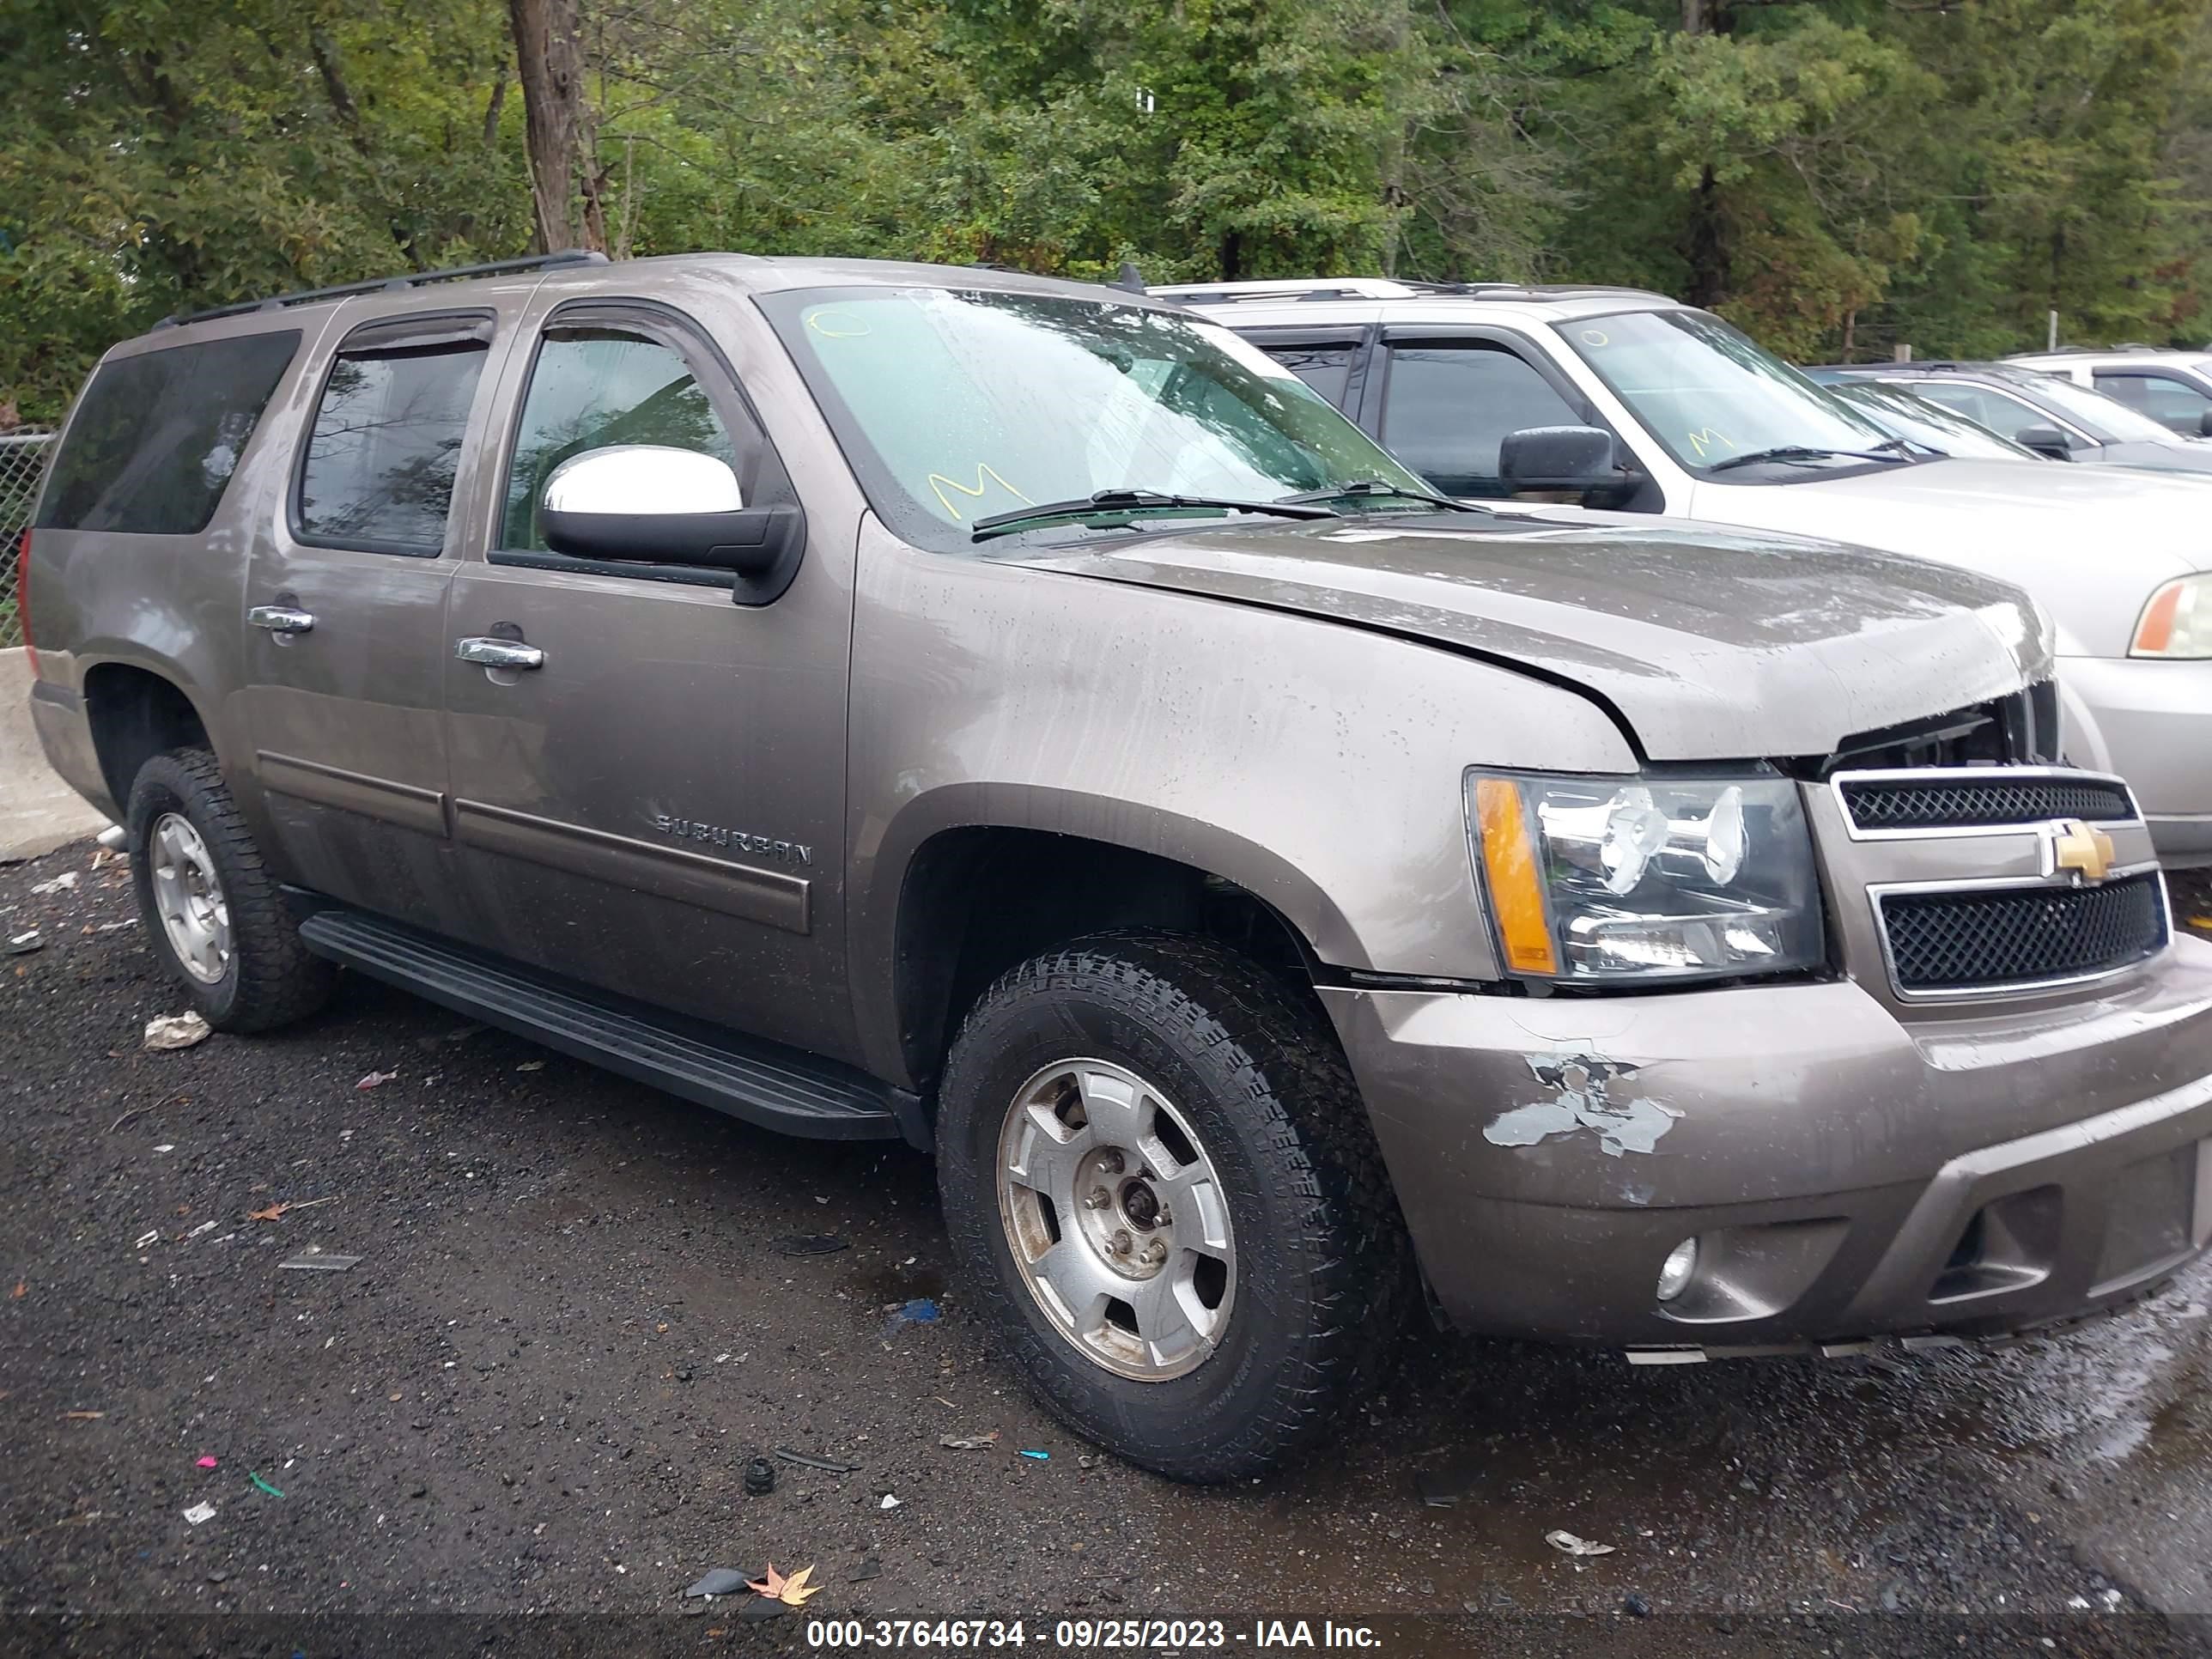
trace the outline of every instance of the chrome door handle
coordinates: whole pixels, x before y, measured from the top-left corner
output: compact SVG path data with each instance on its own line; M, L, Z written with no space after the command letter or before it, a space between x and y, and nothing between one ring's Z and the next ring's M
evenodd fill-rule
M469 637L456 641L456 654L460 660L493 669L533 670L544 666L546 653L540 648L514 641L489 637Z
M246 619L252 625L281 635L303 634L312 630L316 621L313 614L301 610L281 605L258 605L249 610Z

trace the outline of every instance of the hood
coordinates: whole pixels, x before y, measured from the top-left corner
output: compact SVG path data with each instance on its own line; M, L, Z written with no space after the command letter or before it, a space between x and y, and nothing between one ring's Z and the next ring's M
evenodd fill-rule
M2212 446L2178 438L2170 443L2143 440L2106 443L2094 453L2099 461L2110 465L2188 473L2212 473Z
M1011 549L1000 556L1028 566L1263 605L1428 640L1586 690L1613 708L1650 759L1733 759L1829 754L1849 737L2002 696L2050 673L2050 645L2034 607L2015 590L1951 570L1808 540L1561 509L1565 515L1516 513L1249 524L1079 550Z
M2212 480L2187 474L2081 464L1946 459L1829 478L1764 485L1698 483L1690 511L1695 520L1821 535L1972 570L2023 586L2052 616L2062 655L2122 656L2143 605L2159 585L2186 571L2212 568Z

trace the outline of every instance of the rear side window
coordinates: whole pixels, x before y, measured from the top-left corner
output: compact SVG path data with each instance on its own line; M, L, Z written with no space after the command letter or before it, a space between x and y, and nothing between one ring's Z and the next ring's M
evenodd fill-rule
M1508 495L1498 470L1502 441L1508 434L1530 428L1585 424L1584 420L1533 367L1509 349L1485 345L1393 348L1384 391L1381 438L1386 447L1446 493L1461 496L1498 497Z
M296 539L313 544L415 556L440 554L476 387L487 356L489 324L453 324L434 329L368 327L350 336L333 362L307 436L301 466L293 527Z
M209 525L265 406L300 346L301 332L283 330L177 346L112 361L97 370L82 397L52 469L36 528L149 534L198 535Z

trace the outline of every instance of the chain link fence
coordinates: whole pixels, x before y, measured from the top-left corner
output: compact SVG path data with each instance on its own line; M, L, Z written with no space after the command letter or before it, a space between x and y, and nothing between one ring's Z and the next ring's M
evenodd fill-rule
M50 431L18 429L0 434L0 649L25 643L16 592L19 537L28 525L40 482L56 435Z

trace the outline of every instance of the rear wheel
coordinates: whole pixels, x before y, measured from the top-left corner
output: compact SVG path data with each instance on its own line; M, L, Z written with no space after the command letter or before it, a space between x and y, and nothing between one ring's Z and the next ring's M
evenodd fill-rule
M134 781L125 817L135 891L150 948L166 972L182 987L191 1006L216 1030L244 1033L270 1030L313 1013L327 1000L336 978L333 968L308 952L209 750L173 750L147 762Z
M1343 1407L1376 1382L1399 1331L1411 1277L1406 1238L1352 1081L1321 1013L1255 965L1206 939L1122 933L1082 940L1010 971L975 1005L954 1045L940 1092L938 1146L945 1209L953 1245L987 1315L1010 1343L1045 1403L1077 1431L1139 1463L1183 1480L1221 1482L1270 1469L1324 1434Z

